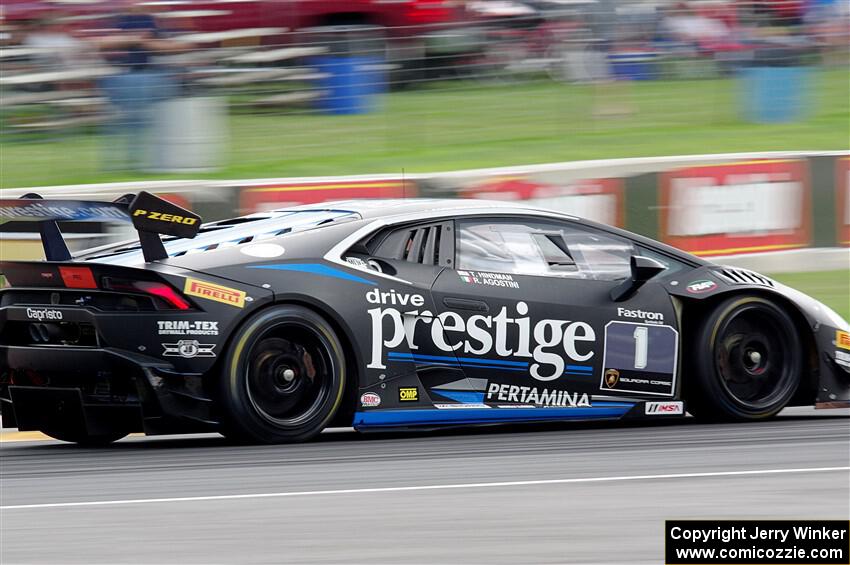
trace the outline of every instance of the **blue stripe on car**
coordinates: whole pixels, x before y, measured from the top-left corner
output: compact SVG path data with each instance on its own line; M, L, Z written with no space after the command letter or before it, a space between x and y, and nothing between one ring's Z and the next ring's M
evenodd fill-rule
M355 413L354 427L359 428L403 426L408 425L469 424L519 421L541 421L583 419L596 419L615 418L623 415L634 405L630 403L610 403L587 407L570 407L512 408L507 409L493 408L465 408L443 409L401 410L383 410Z
M298 264L294 263L288 263L284 264L262 265L252 266L248 268L300 272L350 281L377 287L377 283L341 270L323 264L313 263Z

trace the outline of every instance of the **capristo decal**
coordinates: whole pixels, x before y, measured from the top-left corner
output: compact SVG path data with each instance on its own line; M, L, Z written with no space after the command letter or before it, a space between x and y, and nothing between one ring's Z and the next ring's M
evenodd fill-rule
M203 357L216 357L212 350L217 346L214 344L202 344L195 340L180 340L175 343L163 343L162 345L164 348L163 356L178 356L186 358Z
M587 407L591 406L588 394L533 387L492 383L488 386L486 398L490 401L515 402L522 404L564 407Z
M588 361L594 356L593 347L597 337L593 329L587 322L550 319L532 321L528 315L529 307L524 301L517 302L512 313L505 306L495 315L473 315L465 319L460 314L450 311L435 315L427 310L418 310L426 303L423 295L381 291L375 288L366 294L367 303L381 305L367 310L371 320L372 343L370 361L367 367L373 369L385 369L384 349L392 350L405 343L412 353L420 348L414 341L416 324L431 324L430 339L440 351L468 355L483 356L494 352L499 358L530 359L529 374L538 381L552 381L565 373L567 359L579 363ZM516 330L518 337L514 342L508 343L509 328ZM417 309L401 310L393 306L415 306Z
M219 335L218 321L193 321L182 320L178 321L157 321L159 335L194 335L215 336Z
M246 293L242 291L219 285L191 278L187 278L185 282L184 291L185 294L202 298L226 304L240 308L244 308Z
M512 275L504 273L495 273L476 271L466 271L458 270L457 272L461 280L466 283L509 288L519 288L519 283L514 280Z
M63 319L63 315L62 311L50 309L27 308L26 313L27 317L41 322L46 320L55 321L60 321Z
M840 365L846 368L850 369L850 354L842 351L835 351L835 362Z
M717 288L717 284L713 281L709 280L700 280L689 283L686 289L688 293L699 294L713 291Z

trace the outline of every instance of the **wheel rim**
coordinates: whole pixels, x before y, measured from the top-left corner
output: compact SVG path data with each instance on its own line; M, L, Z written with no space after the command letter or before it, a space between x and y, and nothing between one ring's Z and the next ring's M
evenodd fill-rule
M715 344L715 360L721 383L726 391L738 404L755 411L767 409L786 393L795 376L795 355L791 338L793 330L784 318L771 309L758 305L751 305L733 312L724 322L718 332Z
M248 399L259 416L275 426L285 428L297 426L310 419L319 412L331 389L331 377L334 366L326 339L313 328L300 324L288 324L282 327L272 328L252 347L247 368L246 386Z

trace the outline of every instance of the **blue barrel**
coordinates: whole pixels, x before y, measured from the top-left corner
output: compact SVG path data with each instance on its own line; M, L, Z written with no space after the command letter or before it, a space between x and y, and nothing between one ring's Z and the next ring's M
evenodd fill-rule
M362 25L351 25L347 26L324 26L307 29L305 38L311 45L323 47L324 53L311 59L310 64L322 75L316 85L323 91L323 95L317 100L316 107L324 113L337 115L369 113L377 108L379 96L386 89L385 64L386 43L382 28Z
M777 123L790 122L802 119L809 104L807 100L808 70L804 67L756 67L743 69L742 80L743 115L747 121L758 123Z
M317 82L317 86L325 93L317 100L317 107L324 113L339 115L368 113L376 109L378 99L377 95L383 92L385 83L382 59L372 56L351 56L329 55L314 58L311 65L323 75Z
M808 98L809 82L809 70L803 63L811 51L808 45L763 46L756 49L749 66L743 69L740 76L742 113L745 120L757 123L777 123L790 122L802 119L810 105Z

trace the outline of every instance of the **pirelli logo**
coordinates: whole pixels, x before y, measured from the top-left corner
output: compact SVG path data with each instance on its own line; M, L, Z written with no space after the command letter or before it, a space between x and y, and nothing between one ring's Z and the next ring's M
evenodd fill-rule
M186 295L194 296L222 303L241 308L245 305L246 292L219 285L191 278L187 278L185 282L184 291Z
M842 330L837 330L836 335L836 347L850 350L850 332L840 331Z

